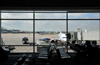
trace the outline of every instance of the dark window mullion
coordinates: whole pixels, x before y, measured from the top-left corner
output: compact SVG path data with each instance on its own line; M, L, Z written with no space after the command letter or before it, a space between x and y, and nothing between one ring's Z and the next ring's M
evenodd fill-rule
M100 19L0 19L1 20L100 20Z
M68 13L66 13L66 34L68 34ZM67 45L67 54L68 52L68 46L67 42L68 44L68 37L66 41L67 41L66 43Z
M0 11L0 46L1 44L1 9Z
M33 53L35 53L35 12L33 10Z
M3 20L34 20L32 19L0 19Z

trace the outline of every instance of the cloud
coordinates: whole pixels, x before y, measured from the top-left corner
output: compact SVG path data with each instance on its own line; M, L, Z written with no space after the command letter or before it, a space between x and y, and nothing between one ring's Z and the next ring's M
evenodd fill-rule
M82 28L83 31L86 29L90 31L98 31L99 29L99 20L69 20L68 23L68 30L71 31L77 31L77 28Z
M99 14L100 13L96 14L93 15L95 19L100 19Z
M3 20L1 21L1 25L3 28L12 29L17 29L23 31L23 30L26 31L26 30L29 31L33 31L33 21L31 20L25 20L27 21L23 20Z
M1 18L2 18L6 19L4 18L13 19L11 18L16 19L32 19L33 18L33 14L31 13L1 13Z
M78 17L84 15L84 13L68 13L68 16Z
M66 13L35 13L35 18L38 19L65 19L66 17Z
M62 31L66 31L66 26L67 28L66 24L66 20L35 20L35 30L38 31L60 31L60 28ZM77 28L82 27L84 29L86 28L91 31L94 30L98 30L99 28L99 21L95 20L69 20L68 23L69 31L77 31ZM33 21L31 20L25 20L27 21L23 20L2 20L2 27L9 29L17 29L24 30L33 31ZM66 13L44 13L46 14L42 13L37 13L35 14L37 19L44 19L42 18L49 19L65 19L66 17ZM15 13L11 14L13 13L2 13L2 18L17 18L21 19L22 18L26 19L28 18L32 19L33 18L33 14L31 13L29 13L25 14L27 13L23 13L17 14L19 13L13 14ZM87 19L94 18L98 17L98 12L97 14L93 14L92 12L92 14L86 13L70 13L67 15L71 18L76 18L74 17L79 18L83 18Z
M35 30L38 31L60 31L60 28L62 31L66 31L66 21L64 20L59 20L61 21L57 20L36 20L35 23Z
M98 19L99 17L99 13L68 13L68 18L71 19L71 18L74 19Z

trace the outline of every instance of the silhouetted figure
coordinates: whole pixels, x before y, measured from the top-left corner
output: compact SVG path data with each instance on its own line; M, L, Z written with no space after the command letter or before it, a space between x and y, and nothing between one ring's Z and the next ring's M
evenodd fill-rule
M56 41L52 40L51 43L54 43Z
M90 52L92 48L93 48L90 42L91 41L86 41L85 47L88 54L89 50Z
M72 41L72 44L75 44L75 41Z
M91 64L95 61L93 61L97 54L98 50L98 49L95 44L97 43L95 43L93 47L90 42L91 41L86 41L86 53L88 65L93 65Z
M78 63L80 62L78 62L81 55L80 50L80 45L79 44L75 44L74 49L76 51L77 51L75 59L76 64L79 65Z
M69 45L70 45L70 42L66 43Z
M0 45L0 61L6 60L8 57L7 53Z
M97 41L92 41L92 46L95 47L97 46Z

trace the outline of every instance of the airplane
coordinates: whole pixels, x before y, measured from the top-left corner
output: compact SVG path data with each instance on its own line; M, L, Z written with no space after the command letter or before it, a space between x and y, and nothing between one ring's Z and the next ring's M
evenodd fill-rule
M60 31L60 33L58 35L60 43L61 43L65 44L67 40L67 36L63 33Z
M52 42L53 41L59 44L59 43L64 44L66 44L67 40L67 36L63 33L60 31L59 35L58 33L58 38L51 38L47 37L43 39L39 39L37 43L37 45L38 45L42 44L38 42L40 41L43 42L45 41L46 43L47 41Z

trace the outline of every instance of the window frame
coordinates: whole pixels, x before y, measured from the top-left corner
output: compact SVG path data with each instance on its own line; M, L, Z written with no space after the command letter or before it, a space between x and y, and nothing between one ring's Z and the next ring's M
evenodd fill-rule
M67 11L67 12L35 12L35 10L31 10L32 12L1 12L1 10L0 10L0 25L1 25L1 20L33 20L33 43L35 43L35 20L66 20L66 35L68 33L68 20L80 20L81 21L81 20L99 20L99 30L100 30L100 12L71 12L66 10L65 11ZM33 13L33 19L1 19L1 13ZM66 19L35 19L35 13L66 13ZM99 19L68 19L68 13L99 13ZM35 45L35 44L33 44L33 53L37 53L35 52L35 46L43 46L43 45ZM30 45L10 45L10 46L30 46ZM1 30L0 30L0 42L1 42ZM70 53L68 52L68 45L66 47L67 48L67 53ZM1 46L9 46L9 45L1 45ZM99 35L100 35L100 32L99 32ZM100 36L99 36L99 39L100 39ZM45 46L47 46L46 44ZM20 11L20 10L17 10ZM43 10L46 11L46 10ZM1 28L1 26L0 27ZM27 11L27 10L26 10ZM67 39L68 40L68 39ZM68 42L68 41L67 41Z

